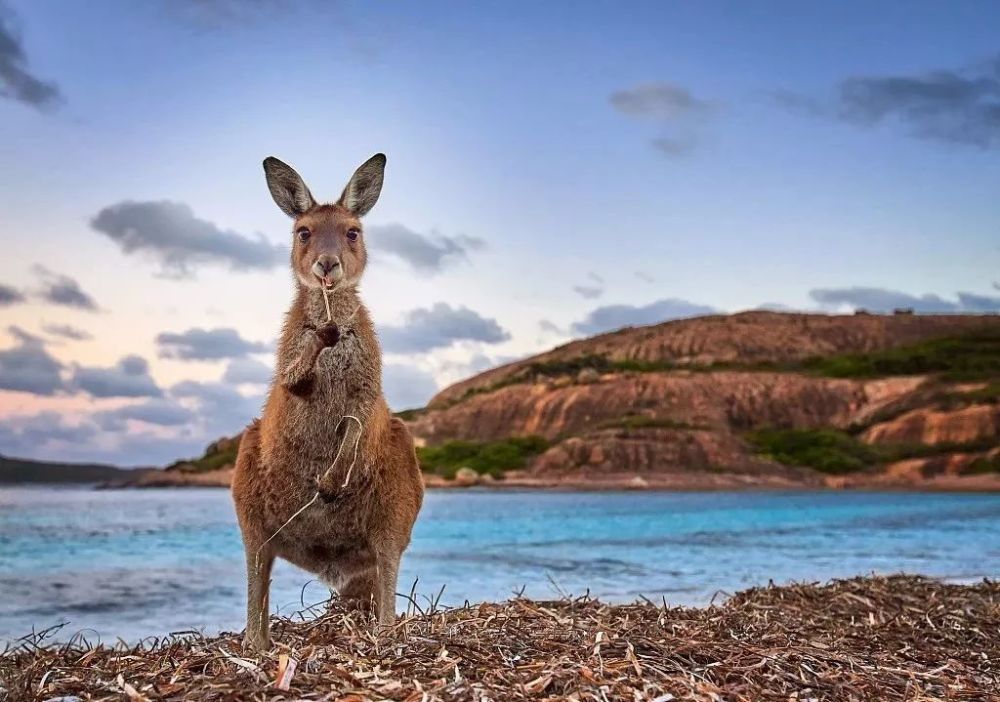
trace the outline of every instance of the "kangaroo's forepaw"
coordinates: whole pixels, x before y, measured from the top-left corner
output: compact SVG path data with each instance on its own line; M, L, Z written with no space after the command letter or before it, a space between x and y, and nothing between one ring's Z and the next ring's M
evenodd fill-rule
M317 490L321 500L327 504L332 504L338 501L341 497L341 493L337 488L321 487Z
M316 332L324 347L331 347L337 344L340 339L340 334L339 327L334 323L327 323L317 329Z

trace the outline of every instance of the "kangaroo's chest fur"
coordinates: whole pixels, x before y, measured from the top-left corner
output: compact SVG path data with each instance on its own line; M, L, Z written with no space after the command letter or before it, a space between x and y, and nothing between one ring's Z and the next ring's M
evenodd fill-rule
M380 501L378 471L385 462L381 453L391 417L382 395L380 351L370 318L355 294L344 294L331 299L331 315L340 330L339 342L318 352L307 383L294 393L277 382L272 386L261 424L261 478L259 488L269 528L277 529L317 492L320 477L337 489L334 502L319 502L282 529L277 539L289 560L308 568L312 561L322 562L343 551L347 555L354 549L364 549L364 537ZM278 350L277 371L293 362L302 348L302 338L328 322L320 293L299 299L288 314Z
M280 433L272 449L283 453L282 459L288 467L294 469L316 461L327 461L327 467L342 443L335 438L338 428L343 429L343 422L353 422L349 417L357 417L363 424L376 400L372 392L370 359L378 350L366 349L363 341L353 329L345 329L336 346L322 350L316 362L311 388L301 396L292 395L286 398ZM287 392L282 387L277 392Z

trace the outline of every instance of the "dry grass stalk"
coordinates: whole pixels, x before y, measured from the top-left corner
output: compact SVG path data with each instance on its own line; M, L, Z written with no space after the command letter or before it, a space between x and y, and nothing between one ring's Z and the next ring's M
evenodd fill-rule
M90 646L82 638L65 645L45 645L43 634L27 638L0 658L0 684L12 702L75 695L86 700L367 700L578 700L582 702L694 700L750 702L760 700L997 700L1000 689L1000 583L991 580L970 586L951 585L920 577L894 576L835 581L829 584L759 588L742 592L721 605L702 609L657 607L649 603L615 606L584 598L542 603L524 599L409 615L378 635L360 616L335 606L315 619L274 619L275 648L265 658L247 658L235 633L210 638L188 633L131 647ZM287 693L275 685L280 658L299 661Z

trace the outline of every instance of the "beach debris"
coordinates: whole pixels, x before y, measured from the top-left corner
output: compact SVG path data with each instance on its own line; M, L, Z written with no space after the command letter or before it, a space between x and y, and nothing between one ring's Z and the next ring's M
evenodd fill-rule
M148 698L136 690L136 688L125 680L122 674L119 674L116 679L118 686L131 702L149 702Z
M289 690L292 679L294 676L298 665L298 661L286 654L280 654L279 659L279 663L276 675L275 686L277 689L285 691Z
M232 655L223 648L219 646L218 650L226 660L241 668L253 673L258 680L267 679L260 667L256 664L249 660Z
M585 597L540 603L522 598L450 609L435 607L400 618L391 626L374 630L371 620L334 600L321 616L272 619L275 648L253 659L239 656L241 636L234 633L210 638L189 634L146 640L139 646L49 643L37 634L14 643L0 658L0 687L12 701L38 699L42 679L49 700L196 700L208 702L292 700L364 702L383 699L413 702L571 700L582 702L758 702L829 702L957 700L971 702L1000 699L1000 583L953 584L916 576L891 576L754 588L702 609L640 603L615 606Z

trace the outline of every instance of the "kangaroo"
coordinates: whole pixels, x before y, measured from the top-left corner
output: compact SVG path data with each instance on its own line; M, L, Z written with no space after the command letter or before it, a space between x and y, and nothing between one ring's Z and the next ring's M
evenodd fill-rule
M316 575L346 600L373 611L380 625L394 621L398 566L423 500L423 487L412 437L402 421L392 416L382 392L381 353L373 323L356 290L367 260L361 217L371 211L381 192L386 157L378 153L356 170L336 203L319 205L294 169L272 156L263 161L267 184L278 207L294 220L291 264L297 286L294 302L286 315L276 355L276 370L262 415L248 426L242 437L235 466L232 493L244 543L247 566L247 622L244 644L261 651L269 648L269 585L274 558L280 557Z

